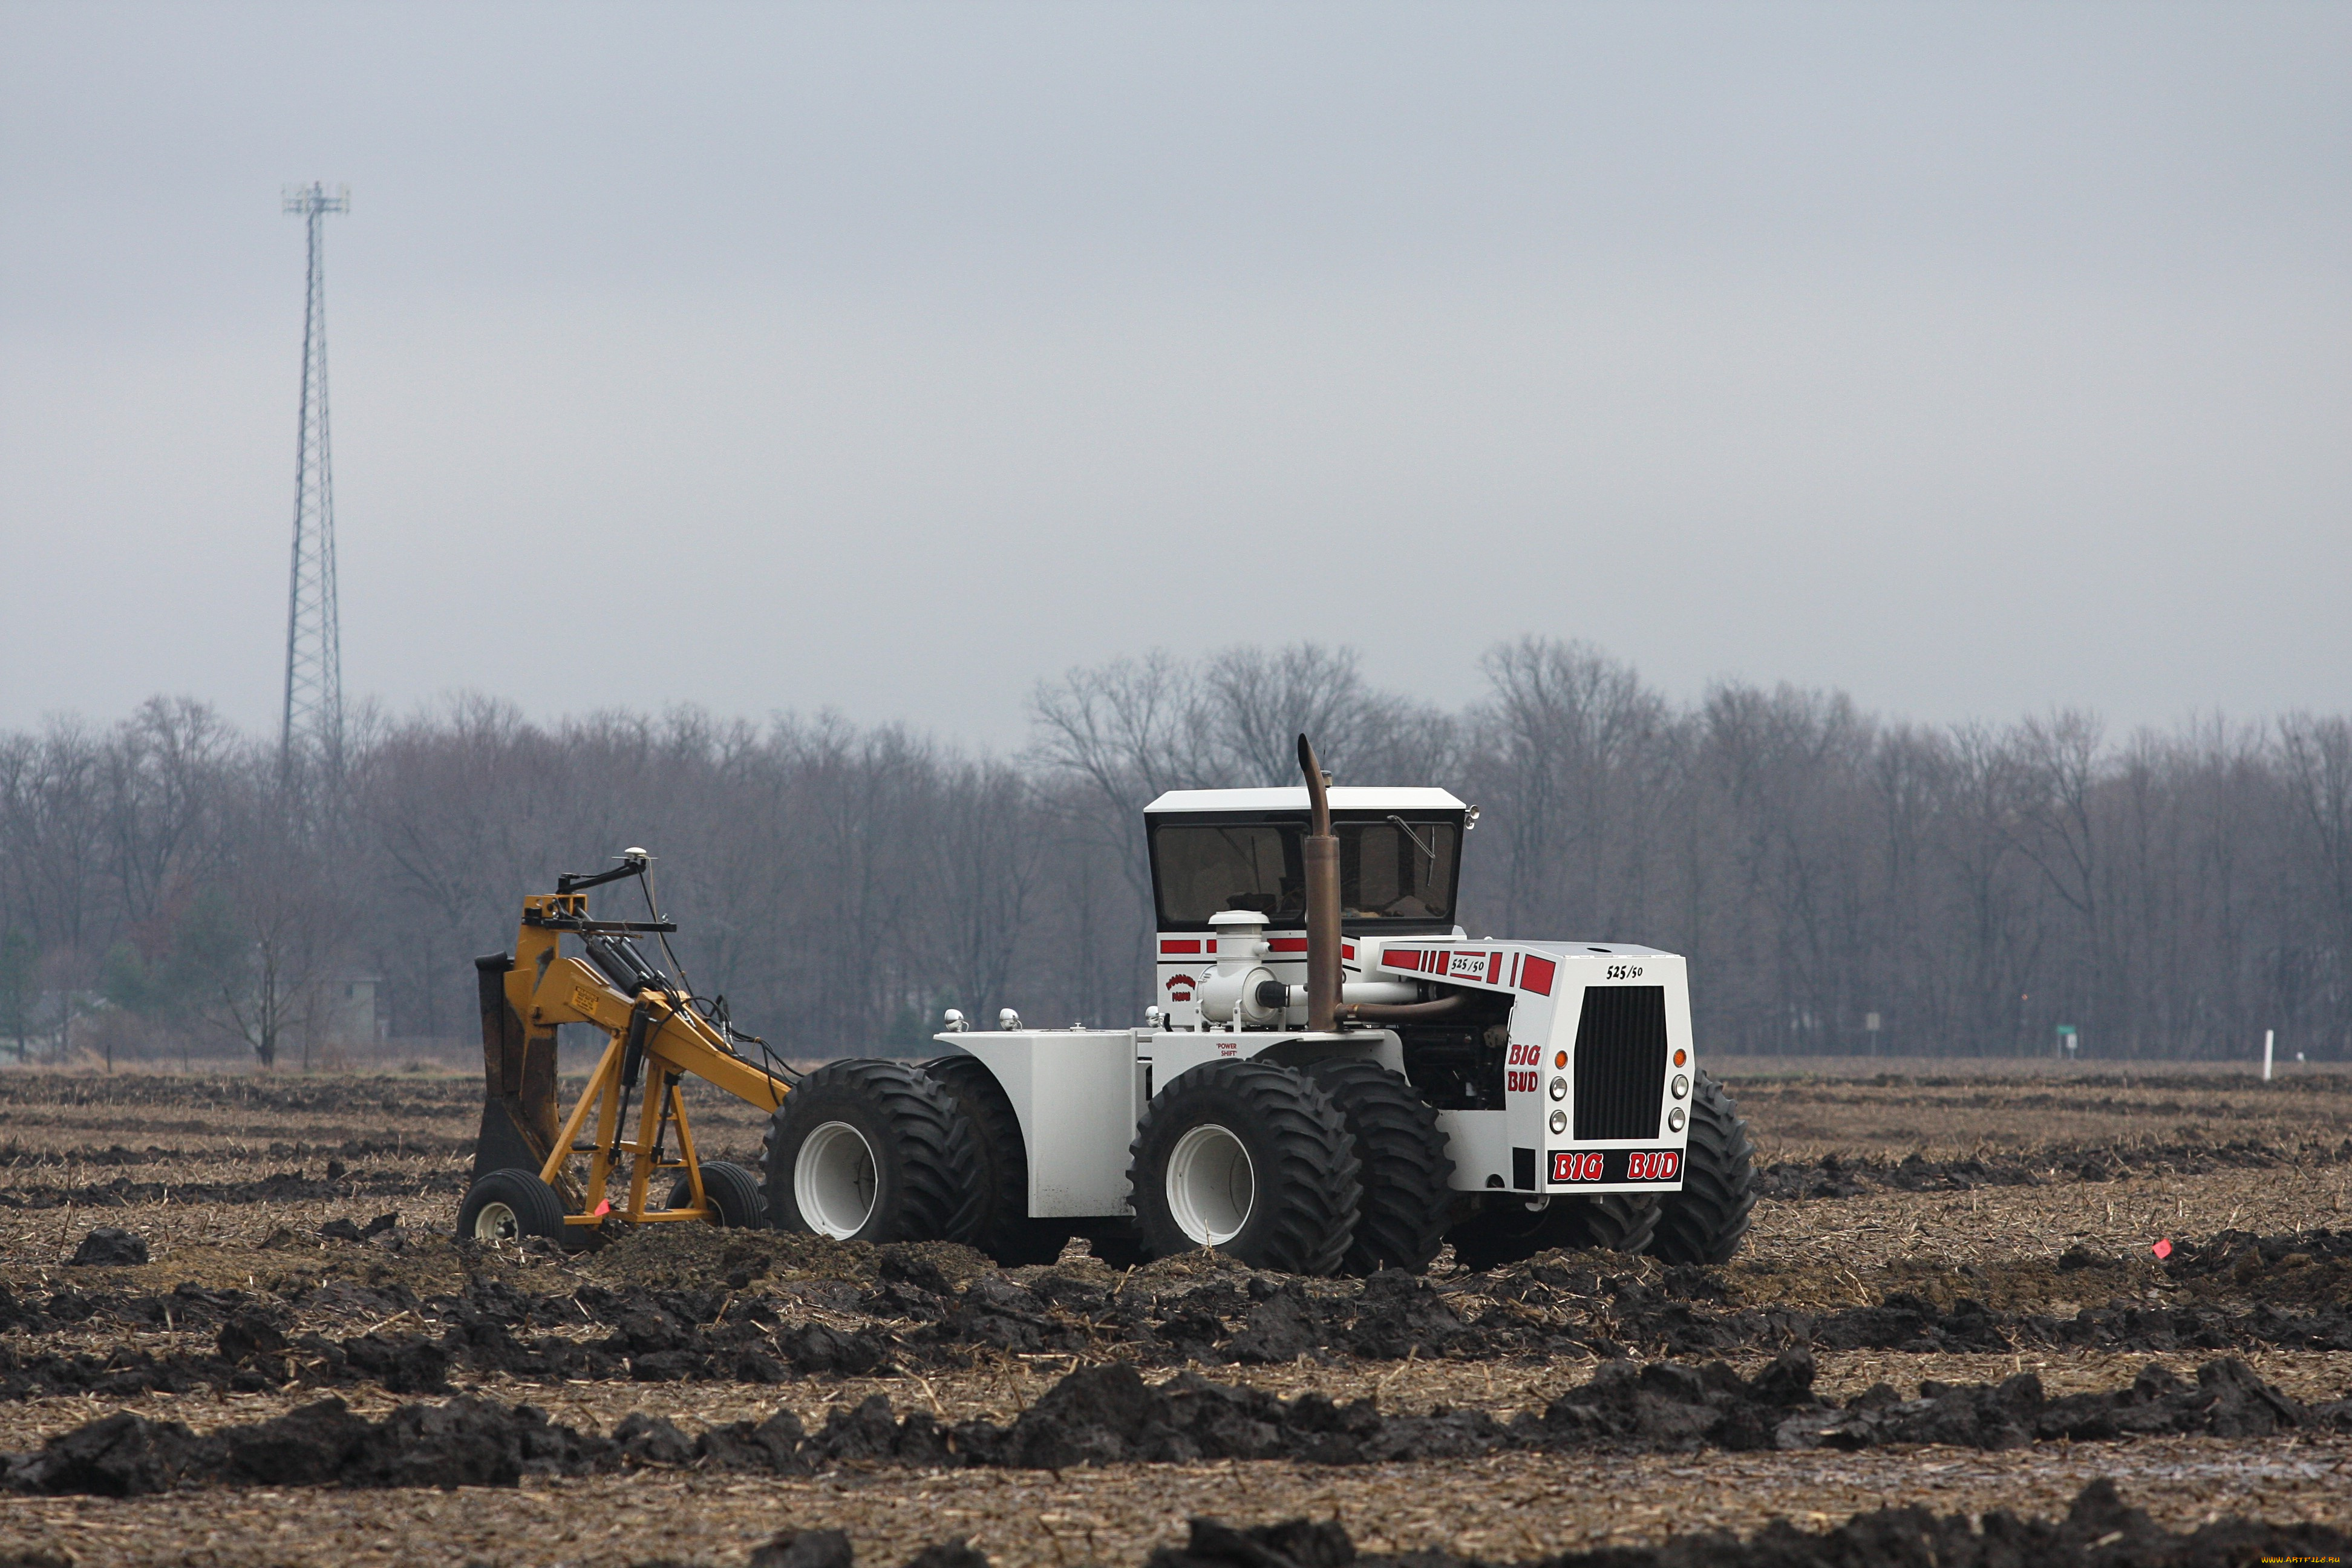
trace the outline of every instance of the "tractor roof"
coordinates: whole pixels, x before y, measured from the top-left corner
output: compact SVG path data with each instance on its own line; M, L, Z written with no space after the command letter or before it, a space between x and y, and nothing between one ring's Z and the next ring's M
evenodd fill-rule
M1180 790L1164 793L1144 808L1147 813L1182 813L1307 811L1307 790L1303 785L1213 790ZM1466 805L1444 788L1332 786L1328 792L1333 812L1464 812Z

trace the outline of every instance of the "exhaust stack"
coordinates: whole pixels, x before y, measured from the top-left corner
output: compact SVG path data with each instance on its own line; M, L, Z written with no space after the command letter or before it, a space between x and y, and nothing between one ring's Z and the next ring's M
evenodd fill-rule
M1308 1030L1328 1033L1336 1027L1341 981L1341 932L1339 843L1332 827L1327 789L1328 781L1307 736L1301 732L1297 742L1298 760L1306 780L1310 807L1309 831L1301 842L1307 909Z

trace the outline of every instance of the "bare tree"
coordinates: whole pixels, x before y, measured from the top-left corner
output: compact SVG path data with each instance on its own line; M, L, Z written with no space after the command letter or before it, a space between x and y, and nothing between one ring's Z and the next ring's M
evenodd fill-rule
M1942 730L1874 720L1834 693L1723 685L1695 704L1673 702L1601 651L1528 638L1490 650L1481 700L1446 710L1375 689L1352 650L1297 644L1082 667L1035 691L1032 749L1014 762L968 757L915 732L819 715L752 725L686 709L532 722L511 706L467 697L394 723L362 711L342 777L281 793L269 750L187 699L158 700L109 728L62 720L0 737L0 1040L65 1049L99 993L139 1015L117 1032L205 1029L260 1058L288 1060L320 1036L333 983L355 969L380 984L398 1033L460 1038L472 1028L472 959L509 941L519 898L637 844L655 849L660 906L684 923L676 955L705 994L726 994L747 1026L804 1055L926 1045L937 1003L1091 1020L1131 1016L1148 1001L1152 923L1141 807L1169 788L1290 782L1290 738L1309 729L1344 784L1444 784L1486 808L1465 866L1465 923L1528 936L1617 936L1689 953L1700 1037L1709 1049L1863 1050L1869 1012L1906 1052L2047 1050L2054 1021L2080 1022L2095 1053L2229 1055L2273 1026L2310 1051L2352 1053L2352 721L2301 713L2265 729L2203 721L2110 744L2088 714ZM599 910L638 913L633 886L600 890Z
M2102 904L2101 833L2094 808L2103 734L2099 721L2088 713L2069 709L2044 719L2029 719L2019 731L2020 789L2012 843L2041 872L2044 884L2079 921L2070 999L2094 1031L2120 1021L2111 1001L2107 936Z

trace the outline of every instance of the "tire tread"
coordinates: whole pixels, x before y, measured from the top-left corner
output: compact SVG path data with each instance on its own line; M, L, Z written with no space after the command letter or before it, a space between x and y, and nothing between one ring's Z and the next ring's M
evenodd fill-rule
M1306 1275L1327 1275L1337 1271L1352 1239L1360 1201L1360 1169L1344 1119L1329 1094L1305 1074L1276 1064L1251 1060L1215 1061L1186 1072L1152 1099L1130 1147L1129 1180L1139 1216L1146 1212L1145 1191L1159 1174L1144 1171L1145 1152L1160 1124L1186 1113L1193 1100L1227 1092L1239 1099L1270 1131L1278 1152L1279 1183L1259 1182L1260 1192L1279 1196L1271 1226L1242 1260L1256 1267Z
M766 1211L772 1225L790 1212L791 1173L777 1158L779 1143L792 1123L793 1097L835 1085L868 1100L887 1121L901 1176L900 1211L893 1235L871 1239L902 1241L947 1240L967 1243L981 1215L980 1164L972 1130L947 1092L914 1063L884 1058L850 1058L835 1061L805 1076L772 1117L763 1138Z
M1329 1093L1346 1122L1360 1170L1360 1209L1340 1268L1361 1276L1387 1267L1423 1272L1442 1248L1452 1197L1449 1182L1454 1164L1433 1110L1406 1081L1377 1062L1360 1058L1328 1058L1311 1066L1307 1073Z
M1696 1072L1680 1192L1664 1196L1656 1234L1648 1250L1670 1263L1719 1265L1736 1255L1746 1236L1756 1198L1753 1144L1735 1102L1709 1073Z
M971 1226L972 1244L1006 1267L1055 1261L1071 1233L1066 1224L1029 1218L1027 1156L1016 1112L994 1073L976 1057L962 1054L934 1058L923 1064L923 1071L944 1089L971 1127L981 1175L973 1185L980 1197L979 1212Z

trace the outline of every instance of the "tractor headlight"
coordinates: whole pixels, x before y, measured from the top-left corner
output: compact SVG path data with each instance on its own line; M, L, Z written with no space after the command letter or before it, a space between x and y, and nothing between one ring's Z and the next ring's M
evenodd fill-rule
M1673 1098L1678 1100L1685 1099L1689 1092L1690 1081L1686 1076L1678 1074L1673 1079L1669 1089Z
M1679 1105L1668 1110L1667 1124L1670 1131L1678 1132L1682 1131L1685 1123L1685 1115L1684 1110Z
M1568 1117L1564 1110L1555 1110L1550 1115L1549 1121L1549 1130L1556 1135L1564 1133L1568 1126Z
M1564 1100L1568 1094L1569 1085L1565 1077L1555 1076L1550 1081L1549 1089L1549 1097L1556 1100Z

